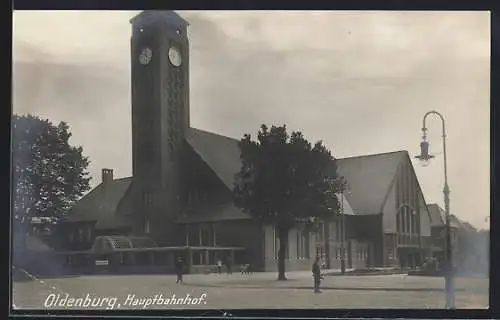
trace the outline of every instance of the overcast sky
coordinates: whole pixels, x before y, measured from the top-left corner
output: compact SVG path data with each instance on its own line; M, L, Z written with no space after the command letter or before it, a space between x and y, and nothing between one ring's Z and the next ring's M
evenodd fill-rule
M248 132L255 133L260 124L287 124L290 129L302 130L310 140L323 140L337 158L407 149L411 155L418 154L423 114L432 109L440 111L447 120L448 169L452 213L480 228L486 228L490 205L489 101L490 21L489 12L239 12L233 11L177 12L190 22L191 68L191 123L193 127L237 138ZM83 12L17 11L14 15L13 38L14 112L35 114L56 121L67 120L73 133L72 143L83 146L92 163L90 168L94 186L100 182L100 170L104 167L114 168L116 177L131 176L130 30L129 19L138 12L87 11ZM428 125L431 151L438 154L431 164L423 169L415 160L414 165L427 202L443 205L443 165L440 120L429 117Z

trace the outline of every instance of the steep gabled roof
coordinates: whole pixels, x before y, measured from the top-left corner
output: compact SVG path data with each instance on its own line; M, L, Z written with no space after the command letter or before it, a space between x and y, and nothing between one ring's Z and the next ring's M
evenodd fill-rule
M477 232L477 229L470 224L470 223L462 221L462 225L467 232Z
M437 204L428 204L427 206L431 219L431 226L435 226L444 225L444 219L442 214L441 213L442 210L441 209Z
M351 193L344 195L350 210L355 214L377 214L381 212L383 204L399 165L407 153L406 151L394 152L337 159L337 173L347 180ZM238 145L239 140L197 129L191 127L185 139L202 159L224 183L232 191L234 180L234 175L239 172L241 168L240 151Z
M220 135L193 128L190 128L186 135L186 140L188 143L201 158L214 172L229 189L232 190L234 186L234 176L239 172L241 168L240 151L238 145L238 140Z
M357 214L377 214L381 212L383 205L392 183L395 177L399 166L407 152L405 151L398 151L394 152L377 154L337 159L337 174L344 177L348 184L350 193L345 194L353 210Z
M339 203L339 204L343 204L343 214L348 215L355 215L355 214L345 195L341 194L336 194L337 199Z
M228 203L220 205L204 205L197 208L192 208L187 210L178 218L177 223L188 223L207 222L211 222L229 220L239 220L250 219L252 218L249 214L245 213L239 208L235 206L232 202L228 202Z
M435 204L428 204L427 207L432 220L431 222L431 226L444 226L446 220L446 216L445 212L439 205L434 203ZM456 228L460 228L462 227L462 223L460 222L458 218L453 215L450 215L450 226Z
M119 217L116 213L118 204L124 196L130 186L132 180L131 176L126 178L112 180L105 186L101 183L81 199L77 203L71 210L67 218L67 220L71 222L97 220L96 228L101 229L109 227L115 227L128 225L128 221L123 217Z

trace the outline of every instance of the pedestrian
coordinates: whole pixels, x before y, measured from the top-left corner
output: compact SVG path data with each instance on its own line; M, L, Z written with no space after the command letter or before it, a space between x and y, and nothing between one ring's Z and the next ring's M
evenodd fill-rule
M321 291L319 290L321 277L320 261L320 257L318 256L317 256L312 266L312 271L314 282L314 293L320 293Z
M183 283L183 270L184 264L182 258L183 257L178 257L177 261L176 262L176 269L177 279L176 283Z
M227 274L230 275L232 274L232 262L231 257L227 257L226 262Z
M222 263L221 259L218 259L217 264L217 268L218 274L221 274L222 270Z

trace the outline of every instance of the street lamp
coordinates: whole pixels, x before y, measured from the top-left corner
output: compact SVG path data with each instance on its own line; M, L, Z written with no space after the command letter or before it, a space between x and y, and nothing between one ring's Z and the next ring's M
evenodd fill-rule
M446 140L445 121L443 116L437 111L428 111L423 118L423 125L422 130L423 134L422 141L420 144L421 154L415 157L421 161L424 166L427 164L430 159L435 157L429 153L429 144L427 141L427 136L426 119L428 115L436 115L441 119L442 123L443 152L444 164L444 176L445 180L443 189L445 209L446 227L446 254L445 279L446 303L446 308L451 309L455 308L454 286L454 282L451 238L450 217L450 203L449 194L450 192L447 179L447 167L446 144Z

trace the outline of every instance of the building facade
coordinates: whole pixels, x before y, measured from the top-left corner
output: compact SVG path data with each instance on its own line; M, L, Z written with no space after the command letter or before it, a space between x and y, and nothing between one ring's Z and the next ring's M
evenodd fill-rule
M187 35L188 23L174 12L144 11L131 20L132 133L133 177L114 179L112 169L102 169L102 182L80 200L72 210L65 226L67 249L80 250L90 248L96 235L130 235L151 237L161 246L193 246L201 248L232 247L245 248L234 257L236 263L249 263L258 271L277 271L277 254L279 246L276 230L271 225L262 225L233 204L232 195L234 176L240 169L240 154L237 140L190 127L189 118L189 41ZM431 250L430 216L407 151L400 151L374 155L337 159L338 174L347 180L351 192L339 196L344 208L343 213L334 215L313 232L298 225L289 232L286 255L287 270L309 269L315 257L320 255L330 268L339 269L344 256L347 268L365 268L371 266L417 266ZM217 251L201 250L189 258L193 265L210 265L222 258Z

